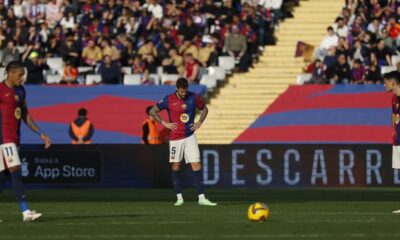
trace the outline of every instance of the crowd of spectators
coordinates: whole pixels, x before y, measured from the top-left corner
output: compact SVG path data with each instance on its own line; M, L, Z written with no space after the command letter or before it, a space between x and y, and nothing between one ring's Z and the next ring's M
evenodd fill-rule
M383 67L392 66L398 69L400 66L398 62L392 62L392 56L396 56L400 50L400 26L399 22L400 10L400 2L396 0L346 0L341 13L332 25L327 28L327 32L316 52L316 58L309 66L305 68L305 72L311 73L312 77L309 83L354 84L365 84L382 83L382 76L381 71Z
M155 0L0 0L0 35L1 63L4 67L11 59L24 61L28 70L27 83L32 84L46 83L43 74L49 67L45 59L59 57L63 60L62 83L72 84L78 83L79 75L77 68L81 66L91 67L95 73L101 74L103 84L121 84L124 66L129 66L134 74L143 74L143 83L150 84L148 74L157 73L157 67L162 66L165 73L172 74L179 74L188 78L191 83L198 83L200 68L217 65L218 56L225 55L235 56L239 71L247 71L253 62L254 58L266 44L274 42L274 30L283 18L291 16L284 4L296 4L299 0Z

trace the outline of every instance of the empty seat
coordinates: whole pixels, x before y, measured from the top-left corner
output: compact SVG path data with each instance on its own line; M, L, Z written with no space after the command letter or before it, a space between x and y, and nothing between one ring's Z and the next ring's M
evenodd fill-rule
M226 72L231 73L232 71L235 67L235 58L230 56L221 56L217 58L219 59L218 60L219 66L223 68Z
M161 75L161 83L164 84L170 84L174 82L176 82L179 77L179 75L177 74L165 74Z
M150 74L150 79L153 79L154 80L154 84L156 85L160 85L160 76L156 74Z
M59 74L55 75L47 75L46 80L47 84L56 84L60 83L61 79L62 79L61 75L57 75Z
M213 75L218 80L225 80L226 78L226 74L224 68L215 66L212 66L208 68L208 71L209 75Z
M101 75L95 74L88 74L90 75L86 75L86 82L85 80L86 85L96 84L101 83L102 79L101 80Z
M216 80L215 76L206 74L207 75L203 75L200 81L200 84L207 86L208 89L212 89L216 87L217 83L217 78Z
M124 75L123 84L126 85L140 85L141 83L141 75L139 74L126 74Z
M199 74L198 72L199 76L198 74L199 79L201 79L203 75L209 74L208 73L208 69L203 67L199 67Z
M157 69L157 75L161 76L163 73L163 67L162 66L158 66Z
M297 77L296 83L299 85L301 85L310 80L312 76L312 74L308 73L304 73L302 74L298 74Z
M131 75L132 73L132 68L128 66L124 67L122 67L122 70L124 74L126 74Z
M46 63L47 61L47 64L52 71L53 73L57 73L62 74L63 70L63 62L61 57L55 57L51 58L47 58Z
M392 66L396 67L397 65L398 62L399 64L400 60L400 56L396 55L394 55L391 57L392 65Z
M1 80L5 78L5 67L0 67L0 78Z
M382 66L381 69L381 73L382 75L389 72L394 71L397 69L395 66Z
M83 67L78 67L78 73L80 74L88 72L93 71L93 67L85 66L81 66Z
M20 52L18 53L23 54L27 48L26 46L16 46L16 49Z

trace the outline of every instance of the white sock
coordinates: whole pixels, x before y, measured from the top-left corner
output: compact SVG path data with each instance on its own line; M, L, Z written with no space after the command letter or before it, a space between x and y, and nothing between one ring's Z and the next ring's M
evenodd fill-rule
M200 201L201 201L205 199L205 195L204 194L200 194L199 196L198 194L199 200Z
M183 197L181 193L179 194L177 194L177 199L179 200L183 200Z

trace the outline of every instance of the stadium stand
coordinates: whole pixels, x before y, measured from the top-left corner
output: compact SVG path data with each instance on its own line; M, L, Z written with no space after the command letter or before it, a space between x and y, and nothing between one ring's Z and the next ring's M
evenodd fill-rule
M390 143L391 135L390 118L380 117L390 115L390 109L391 95L384 92L382 85L382 74L398 69L397 32L397 16L398 4L394 1L346 1L341 13L332 26L334 33L328 33L332 30L327 28L328 36L323 37L320 47L316 52L316 56L320 58L313 61L307 68L306 72L297 76L297 84L312 83L325 83L325 85L316 85L292 86L275 101L234 141L237 143ZM338 41L336 47L329 46L326 55L321 54L324 42L328 42L331 37ZM336 84L338 85L327 85L327 83ZM388 38L387 33L392 33ZM348 73L343 74L344 70Z
M357 1L345 0L341 11L333 22L326 27L331 27L332 31L323 38L320 44L315 45L317 49L315 57L304 70L306 72L312 75L305 83L329 83L333 84L348 83L358 84L369 83L382 83L382 77L384 73L394 69L399 69L398 63L399 59L399 31L400 27L398 14L400 9L397 0L376 1ZM319 67L315 67L316 61L320 61L324 64Z
M214 98L211 99L209 107L210 111L208 118L197 135L199 143L220 144L227 144L231 143L262 114L265 110L280 94L286 90L288 86L295 83L298 71L303 65L303 61L299 59L294 58L295 48L298 41L302 40L311 44L318 44L321 40L327 25L336 17L344 2L333 0L310 0L308 1L300 1L300 6L295 8L293 13L294 18L287 19L279 25L279 31L276 32L277 40L276 46L268 46L265 51L264 55L260 57L260 62L250 69L248 73L238 73L234 74Z
M64 66L67 62L78 68L79 76L76 81L60 81L64 84L76 83L85 84L122 84L126 82L130 84L158 84L160 78L162 83L174 81L176 76L166 80L164 75L182 75L192 79L194 83L199 83L205 74L204 82L211 88L216 87L216 82L210 79L221 79L221 74L211 70L210 67L223 67L229 74L236 68L245 71L254 63L266 44L274 42L274 30L278 25L280 20L290 16L290 7L299 0L255 1L225 0L179 0L175 1L165 0L134 0L130 1L114 0L89 0L85 1L71 0L54 0L50 1L34 0L17 1L0 1L2 27L0 31L1 64L5 66L10 60L23 60L31 67L41 66L45 72L44 76L36 80L28 76L27 84L57 84L62 77ZM132 78L131 74L146 74L137 81L137 77ZM194 62L187 60L188 52L192 55ZM238 34L230 33L233 28ZM101 76L101 81L98 80L97 74ZM192 68L201 68L193 72ZM188 73L195 74L190 78ZM123 74L129 75L126 79ZM244 42L237 41L241 38ZM214 72L219 76L213 76Z

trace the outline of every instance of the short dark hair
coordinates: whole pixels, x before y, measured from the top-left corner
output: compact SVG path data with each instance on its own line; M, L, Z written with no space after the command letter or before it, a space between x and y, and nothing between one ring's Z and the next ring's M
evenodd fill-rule
M150 110L154 107L152 106L147 106L146 109L146 114L149 115L150 115Z
M337 17L335 21L336 23L340 21L343 21L344 19L344 18L340 16L338 17Z
M384 80L392 80L392 79L396 81L396 83L399 83L399 78L398 74L399 75L398 71L390 71L392 72L385 73L384 76Z
M179 78L176 82L176 88L179 89L179 88L186 89L188 88L188 81L187 79L182 77L183 78Z
M87 113L87 109L85 108L80 108L78 111L78 116L82 117L86 117Z
M7 74L11 71L18 69L24 68L24 64L23 66L22 62L18 61L12 61L8 63L5 69L5 73Z
M334 31L333 27L329 26L328 28L327 26L327 31Z

